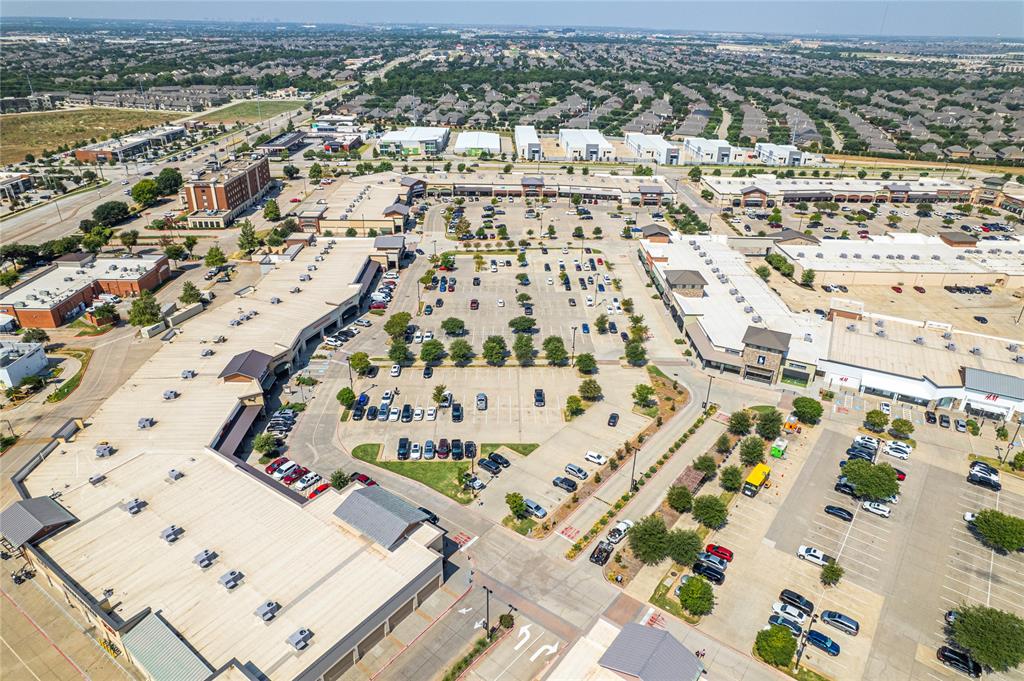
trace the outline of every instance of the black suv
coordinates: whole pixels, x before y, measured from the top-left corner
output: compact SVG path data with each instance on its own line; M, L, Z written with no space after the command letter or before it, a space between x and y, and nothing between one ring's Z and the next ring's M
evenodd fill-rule
M563 476L558 476L553 479L552 484L557 487L571 493L577 491L577 485L575 481Z
M457 423L463 421L463 409L460 403L452 403L452 421Z
M400 417L402 422L411 422L413 418L413 409L411 405L405 404L402 408Z
M697 563L692 568L693 573L704 577L710 582L717 585L721 585L725 580L725 574L720 570L712 566L705 563Z
M399 439L397 450L397 456L399 460L405 460L409 458L410 442L408 438L403 437Z
M486 471L494 475L498 475L500 472L500 467L488 458L481 458L478 464L481 469Z
M837 482L834 486L834 490L843 494L856 498L856 493L854 487L848 483L844 482Z
M785 589L780 592L779 599L784 603L788 604L810 616L814 611L814 604L805 597L798 593L789 589Z
M474 441L466 441L464 444L464 454L466 459L472 459L476 457L477 451L476 445Z
M464 457L464 451L463 442L459 439L452 439L451 444L451 458L454 460L462 460Z
M976 678L980 678L982 673L982 666L966 653L947 646L938 648L937 655L938 660L943 664L951 668L966 674L971 677Z
M534 389L534 403L536 407L545 407L545 392L541 389Z
M502 455L496 452L493 452L486 457L492 462L498 465L503 468L507 468L511 465L508 459Z
M601 566L605 565L608 561L613 552L614 546L610 543L606 541L600 541L593 551L590 556L590 561L595 564Z

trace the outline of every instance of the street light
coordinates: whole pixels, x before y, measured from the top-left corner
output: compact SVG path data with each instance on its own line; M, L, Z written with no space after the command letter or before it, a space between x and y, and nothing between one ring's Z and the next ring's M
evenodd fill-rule
M636 492L638 488L636 476L636 462L638 455L638 451L634 451L632 460L631 481L631 486L630 488L632 492ZM627 441L625 449L628 454L630 447Z
M705 400L702 405L702 409L706 409L709 403L710 399L710 394L713 380L714 376L709 376L709 381L708 388Z
M491 630L489 616L489 603L490 597L494 592L486 586L482 585L482 587L486 594L485 617L485 629L488 641L491 639Z
M815 614L811 617L811 621L803 631L800 638L800 644L797 651L796 661L794 669L798 669L799 665L807 644L807 639L810 628L819 618L819 614Z
M571 361L570 365L574 367L575 349L575 340L577 329L578 327L574 325L570 328L572 328L571 355Z

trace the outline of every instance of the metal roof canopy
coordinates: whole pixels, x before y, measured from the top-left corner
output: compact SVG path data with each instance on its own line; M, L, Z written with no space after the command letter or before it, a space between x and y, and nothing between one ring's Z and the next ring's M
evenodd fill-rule
M151 612L129 631L122 635L122 641L134 660L147 672L148 676L156 681L202 681L212 676L213 670L158 613Z
M703 666L692 653L668 632L634 623L627 623L598 661L599 666L645 681L663 681L669 679L681 681L694 681L702 676Z
M389 492L378 486L370 486L352 492L334 511L334 515L373 540L386 549L390 549L406 534L411 526L419 523L427 518L426 514Z
M76 522L77 518L51 497L37 497L14 502L0 513L0 532L15 548L19 548L25 544L39 539L55 530L61 529Z
M969 390L989 394L993 394L1019 401L1024 399L1024 379L1017 377L969 367L965 367L964 372L964 387Z

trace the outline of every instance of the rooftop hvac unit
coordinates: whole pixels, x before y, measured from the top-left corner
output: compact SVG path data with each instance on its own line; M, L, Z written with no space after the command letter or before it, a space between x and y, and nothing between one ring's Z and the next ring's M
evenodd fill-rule
M103 444L98 444L95 448L95 455L99 458L103 458L111 456L114 452L114 451L111 445L106 443L101 443Z
M882 319L875 321L875 325L878 327L884 327L884 320L880 320Z
M1017 355L1014 359L1015 362L1019 364L1024 364L1024 355Z
M237 587L244 577L244 576L240 571L234 570L230 570L219 578L217 581L229 591Z
M978 356L982 354L981 348L977 346L975 346L970 349L971 354Z
M918 336L914 338L913 342L916 344L920 345L924 345L924 339L922 336Z
M941 260L941 257L939 255L935 254L934 253L931 257L932 260L939 261Z
M693 250L698 251L700 248L700 246L695 242L691 241L691 243Z
M884 329L881 329L876 332L876 336L883 338L886 337L886 333Z
M857 326L854 324L848 324L845 329L849 332L853 332L857 331Z
M804 336L804 341L809 343L813 342L813 337L811 333L805 333Z
M275 296L270 299L270 304L275 305L280 304L281 300L280 298Z
M961 255L957 255L956 258L958 260L964 260L966 259L964 255L960 254Z
M734 298L737 303L741 303L745 302L745 297L741 295L739 295Z
M703 258L707 255L705 251L699 251L698 256L699 254L699 257Z
M207 357L212 356L216 353L213 349L209 348L206 348L201 351L201 357Z
M821 252L817 252L815 255L816 258L822 259L824 258L824 254Z
M872 259L876 260L880 260L881 259L881 255L879 254L872 254Z
M163 393L163 400L172 400L176 399L179 395L178 391L172 390L165 390Z
M944 339L948 340L952 338L952 336L951 332L947 331L942 334L943 339Z
M273 601L266 601L257 608L254 614L262 620L266 622L270 621L275 617L281 606L277 603Z
M70 282L74 281L74 278L69 276L68 277L64 277L63 280L65 282Z
M176 469L169 469L168 476L172 481L176 481L184 477L184 473Z
M704 264L708 265L712 264L713 260L710 258L705 258L704 263Z
M160 532L160 537L170 544L174 543L184 531L175 525L171 525Z
M131 515L137 515L146 505L147 503L137 498L134 498L125 504L125 510Z
M1015 353L1019 351L1020 345L1015 343L1008 345L1008 351L1012 353Z
M848 254L845 252L841 252L838 256L842 259L846 259L848 258Z
M718 274L720 270L719 269L718 267L713 267L711 270L712 273L717 274Z
M314 264L310 264L306 267L307 271L316 271L318 267Z
M744 312L750 314L748 313L753 313L754 310L753 307L748 305L744 307Z
M204 569L209 567L213 564L217 557L217 554L207 549L204 549L193 558L193 563Z
M287 642L297 650L303 650L309 643L314 634L309 630L301 627L287 638Z
M798 252L797 255L798 258L802 258L805 257L805 253L803 252Z
M85 274L85 270L81 269L79 269L74 272L77 274Z
M319 262L323 261L323 256L321 255L317 255L319 256L315 256L314 260L315 262Z
M956 344L952 342L946 344L946 349L950 351L955 351L956 349Z
M296 294L294 293L299 293L301 290L301 288L296 286L297 287L293 287L288 291L291 293Z
M196 377L196 371L191 369L181 371L181 379L187 380Z
M861 253L854 253L853 255L854 259L862 259L862 257L863 257Z
M104 481L107 477L103 474L100 473L92 475L89 479L89 483L94 486L99 484Z
M912 260L920 260L920 255L918 254L912 254L911 257Z
M752 319L752 322L756 324L761 323L762 319L760 316L755 315Z
M729 289L729 294L734 296L738 294L738 290L734 288L730 288L732 289Z
M897 254L896 257L897 260L905 260L905 256L902 254Z
M138 420L137 425L140 430L145 429L151 428L155 424L155 420L151 417L144 417L139 419Z
M691 245L691 246L696 245L697 241L692 239L687 242Z
M311 276L307 274L303 274L299 276L299 281L302 282L310 281L311 280Z

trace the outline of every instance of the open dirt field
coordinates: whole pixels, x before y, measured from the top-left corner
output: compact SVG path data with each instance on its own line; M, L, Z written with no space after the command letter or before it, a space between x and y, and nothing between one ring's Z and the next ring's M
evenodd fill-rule
M258 122L262 119L266 119L288 111L299 109L306 102L301 100L290 100L286 101L243 101L208 113L198 118L206 122L231 124L240 121L244 123Z

